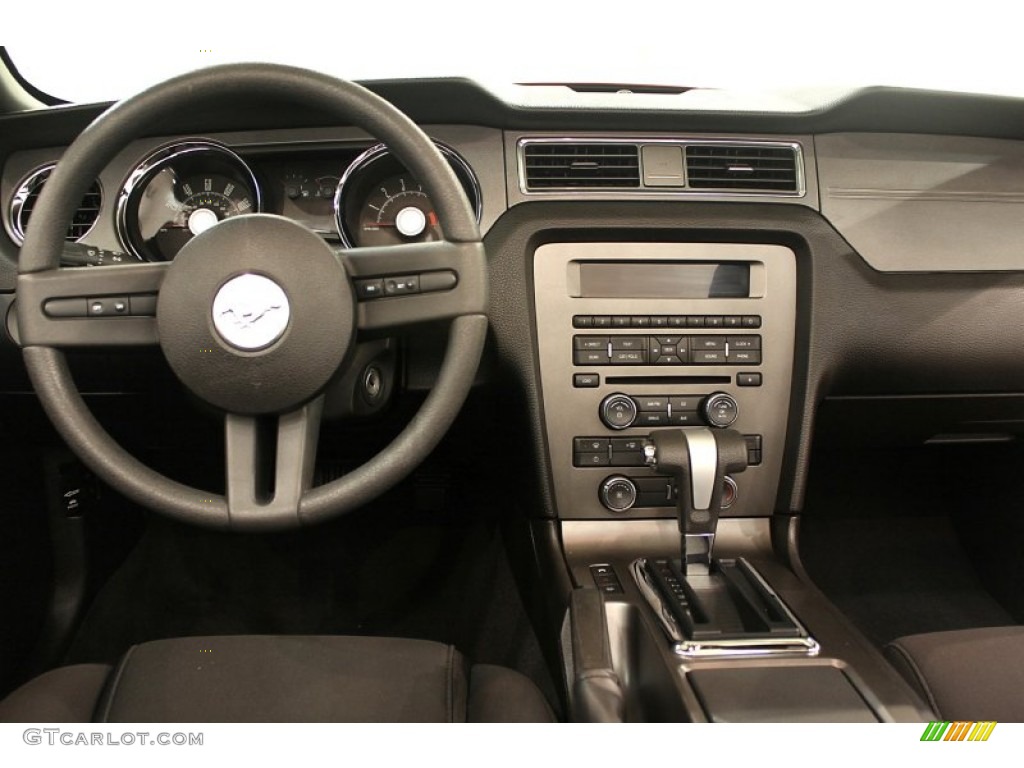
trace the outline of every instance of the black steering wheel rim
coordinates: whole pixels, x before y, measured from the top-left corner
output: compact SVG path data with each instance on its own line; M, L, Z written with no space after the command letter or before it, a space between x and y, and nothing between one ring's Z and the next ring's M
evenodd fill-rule
M137 503L180 520L207 527L246 530L280 529L311 524L358 508L406 476L433 449L457 415L473 383L486 336L487 266L476 218L452 170L431 141L408 117L364 87L307 70L270 64L234 64L202 70L164 82L114 106L94 121L66 151L41 194L20 256L17 310L26 368L45 411L74 452L103 479ZM128 142L154 131L169 114L241 96L310 105L344 124L354 124L387 144L425 186L439 213L447 248L457 251L461 299L452 317L445 356L436 383L416 415L392 443L361 467L339 479L315 488L301 487L291 504L265 506L230 503L231 469L229 465L228 496L219 496L178 483L145 466L112 439L91 413L74 384L63 352L42 333L35 333L45 315L39 285L79 279L58 267L66 223L88 185ZM305 404L295 412L281 415L281 430L320 423L315 404ZM101 270L136 270L135 265L74 270L98 275ZM347 277L361 275L354 250ZM234 415L226 416L229 435Z

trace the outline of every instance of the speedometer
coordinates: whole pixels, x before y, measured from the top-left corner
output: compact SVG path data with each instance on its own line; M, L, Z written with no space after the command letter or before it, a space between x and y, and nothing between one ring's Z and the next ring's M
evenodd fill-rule
M435 241L443 238L443 223L439 221L430 197L419 183L384 144L372 147L353 161L340 180L335 200L335 216L339 234L345 246L380 246ZM454 170L479 221L482 203L480 189L473 172L461 157L447 146L437 144L438 148Z
M203 140L175 144L161 149L146 158L130 175L119 196L117 212L118 233L125 248L141 259L152 261L170 261L189 240L227 218L260 210L260 191L254 175L246 163L235 153L223 145Z

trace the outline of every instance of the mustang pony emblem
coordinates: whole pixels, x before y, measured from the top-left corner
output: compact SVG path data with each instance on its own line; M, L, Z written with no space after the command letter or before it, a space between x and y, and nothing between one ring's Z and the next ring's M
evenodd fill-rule
M223 318L230 315L233 322L238 326L242 328L246 328L256 323L268 313L274 310L281 310L281 304L272 304L257 313L255 310L248 309L237 311L233 308L228 308L220 313Z
M222 285L215 296L212 307L212 320L218 334L225 342L238 349L249 351L259 350L271 345L283 335L290 322L290 306L284 290L269 277L252 273L247 273L231 278Z

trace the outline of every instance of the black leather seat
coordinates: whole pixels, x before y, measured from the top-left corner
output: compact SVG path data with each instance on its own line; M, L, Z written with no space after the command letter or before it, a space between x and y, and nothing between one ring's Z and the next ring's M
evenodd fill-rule
M550 707L536 686L520 673L490 665L469 665L454 647L428 641L388 638L318 636L216 636L153 641L132 647L117 665L79 665L56 669L30 681L0 703L0 722L25 722L549 722L555 720Z
M1024 627L1014 626L940 632L907 636L894 641L885 649L891 661L932 707L941 718L952 721L979 721L1024 722Z

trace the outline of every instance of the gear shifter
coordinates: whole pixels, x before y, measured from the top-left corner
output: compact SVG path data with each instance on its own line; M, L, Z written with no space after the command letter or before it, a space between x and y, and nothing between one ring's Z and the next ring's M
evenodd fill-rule
M710 429L703 426L653 431L644 446L645 460L656 472L673 476L677 490L677 512L681 542L683 571L687 574L709 574L712 550L722 502L725 475L743 472L747 467L747 449L743 435L731 429Z
M745 437L732 429L686 428L652 431L644 445L645 462L656 471L674 477L677 490L677 507L682 559L642 558L633 563L636 582L675 643L677 652L684 655L761 655L773 653L817 654L817 644L745 558L711 558L723 498L725 476L745 471L748 463Z

